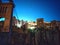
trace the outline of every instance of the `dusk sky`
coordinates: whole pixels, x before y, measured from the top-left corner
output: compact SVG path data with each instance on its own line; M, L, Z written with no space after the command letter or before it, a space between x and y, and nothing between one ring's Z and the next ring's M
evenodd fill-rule
M44 20L49 22L53 20L57 20L57 21L60 21L60 1L59 0L14 0L14 3L15 3L15 8L14 9L13 15L17 17L17 19L22 20L22 19L26 21L36 21L37 18L44 18ZM16 15L17 15L17 16Z

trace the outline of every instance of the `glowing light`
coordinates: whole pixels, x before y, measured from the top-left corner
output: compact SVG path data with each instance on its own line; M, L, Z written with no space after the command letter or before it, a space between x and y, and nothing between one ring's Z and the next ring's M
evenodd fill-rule
M0 21L5 21L5 18L0 18Z
M29 27L29 29L35 29L37 27Z

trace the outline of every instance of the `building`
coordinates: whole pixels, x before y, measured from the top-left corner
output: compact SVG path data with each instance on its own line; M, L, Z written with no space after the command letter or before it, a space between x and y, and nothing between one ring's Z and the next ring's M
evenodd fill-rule
M4 23L4 21L0 21L0 33L2 31Z
M12 17L13 13L11 12L13 12L14 4L12 0L8 0L10 1L7 3L2 3L4 2L0 1L0 18L4 17L5 19L2 32L9 32L10 30Z
M38 18L37 21L37 27L39 28L44 26L44 19L42 18Z
M42 27L50 29L50 28L54 28L55 30L56 26L58 26L60 30L60 21L58 21L54 20L50 22L44 22L43 18L38 18L37 21L37 26L38 28Z
M28 22L28 29L35 29L37 27L37 23L35 22Z
M58 27L60 31L60 21L53 20L52 22L51 20L51 27L55 29L57 27Z
M44 28L46 29L50 29L51 25L51 23L49 22L44 22Z

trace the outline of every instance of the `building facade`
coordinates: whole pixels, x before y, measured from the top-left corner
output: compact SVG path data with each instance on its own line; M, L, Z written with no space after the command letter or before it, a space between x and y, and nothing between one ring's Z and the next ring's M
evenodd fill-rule
M0 1L0 18L4 17L5 18L4 25L2 31L3 32L9 32L10 31L11 21L11 17L12 19L14 5L12 0L8 0L10 1L7 3L2 3L4 2Z

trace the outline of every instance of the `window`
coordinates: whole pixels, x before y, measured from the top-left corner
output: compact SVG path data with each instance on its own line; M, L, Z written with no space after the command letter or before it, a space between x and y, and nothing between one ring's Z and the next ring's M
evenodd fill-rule
M5 18L0 18L0 21L5 21Z
M0 6L0 11L1 15L2 13L6 13L7 9L7 7Z
M7 7L2 7L2 13L6 13L7 9Z
M4 7L4 13L6 13L7 9L7 7Z

